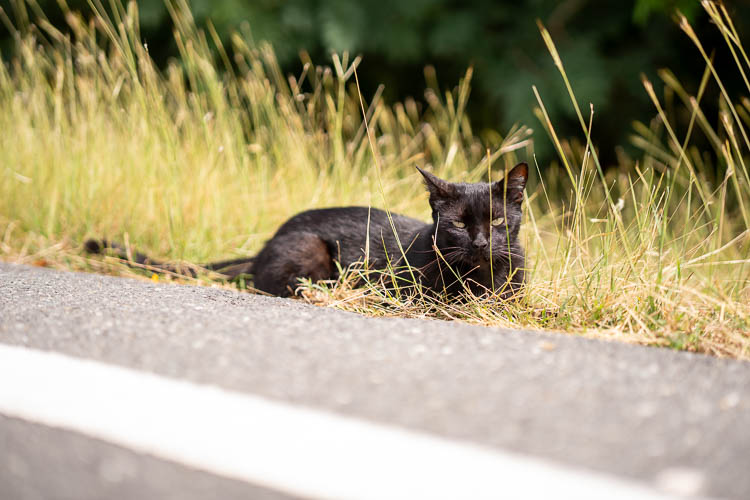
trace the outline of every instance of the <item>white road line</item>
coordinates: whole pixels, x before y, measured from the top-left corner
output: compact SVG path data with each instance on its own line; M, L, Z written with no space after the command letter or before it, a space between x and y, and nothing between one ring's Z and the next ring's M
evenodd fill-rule
M602 475L577 470L469 444L264 399L211 386L199 385L69 356L0 344L0 413L33 422L74 431L181 464L293 494L325 499L410 499L557 498L585 499L658 498L665 497L643 486Z

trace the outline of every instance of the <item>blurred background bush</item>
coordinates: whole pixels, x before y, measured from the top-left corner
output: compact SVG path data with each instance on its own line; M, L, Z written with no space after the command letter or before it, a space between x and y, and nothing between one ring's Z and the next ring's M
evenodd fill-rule
M540 136L541 128L533 113L536 102L530 86L536 85L560 135L581 135L566 91L540 36L535 20L542 20L554 38L583 109L591 102L595 109L594 135L604 164L616 163L618 152L627 152L633 120L647 121L655 114L638 76L642 72L657 83L656 69L669 66L688 91L694 93L706 66L690 41L672 19L678 8L693 23L708 48L724 44L697 0L645 0L606 2L590 0L527 0L505 1L481 0L190 0L193 14L199 27L211 22L226 41L232 31L241 30L254 40L271 42L283 69L291 74L301 71L300 51L307 51L316 63L329 63L331 51L347 51L365 56L359 74L364 94L371 95L380 83L385 85L385 97L391 101L409 96L420 98L426 85L446 88L454 85L470 65L474 67L473 87L468 112L476 131L486 128L504 131L516 122L536 129L536 151L542 163L553 154L548 141ZM142 32L153 58L162 64L177 54L171 18L163 0L138 0ZM747 36L750 25L750 6L745 0L726 3L740 34ZM39 9L57 28L66 29L59 0L38 0ZM705 102L709 118L718 111L716 89L709 89ZM0 33L0 47L6 55L13 41L6 26ZM75 11L90 11L88 0L70 0L66 3ZM15 22L14 0L0 0L0 4ZM725 80L734 96L742 85L738 74L736 79ZM725 50L717 56L716 67L721 68L727 55Z

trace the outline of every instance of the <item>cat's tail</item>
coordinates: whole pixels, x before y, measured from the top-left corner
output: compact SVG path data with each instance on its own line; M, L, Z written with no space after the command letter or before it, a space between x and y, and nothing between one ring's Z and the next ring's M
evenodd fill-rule
M84 247L87 252L93 254L104 254L107 249L111 250L118 258L136 263L141 265L150 266L164 266L163 262L153 259L146 255L139 252L133 252L129 256L127 249L119 243L104 239L99 240L95 239L90 239L85 242Z
M200 265L202 268L217 272L226 276L230 279L246 274L253 274L253 266L255 261L255 257L241 257L241 258L205 263Z
M104 254L108 249L117 257L130 263L135 263L140 267L144 267L149 269L196 277L199 268L219 273L230 279L245 274L252 274L255 257L246 257L207 263L193 266L189 265L175 265L152 258L145 254L135 251L129 252L122 244L104 239L88 239L84 245L84 249L90 254Z

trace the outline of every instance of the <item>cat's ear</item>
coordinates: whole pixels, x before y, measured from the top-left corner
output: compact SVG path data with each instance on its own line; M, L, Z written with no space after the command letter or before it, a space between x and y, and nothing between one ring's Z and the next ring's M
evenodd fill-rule
M504 181L497 181L492 184L493 194L501 198L506 197L507 201L519 204L523 201L523 194L528 178L528 165L524 162L516 165L507 175Z
M455 185L449 182L439 178L433 174L416 167L418 171L422 174L425 184L431 195L431 200L436 199L454 198L457 193Z

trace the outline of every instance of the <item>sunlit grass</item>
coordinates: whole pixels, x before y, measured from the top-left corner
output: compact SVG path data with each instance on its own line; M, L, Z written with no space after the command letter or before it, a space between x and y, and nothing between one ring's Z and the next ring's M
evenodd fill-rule
M638 159L623 156L617 168L604 170L596 148L596 123L595 109L578 107L586 96L576 96L550 36L540 27L582 126L579 138L560 138L537 91L537 131L517 127L504 134L473 130L464 111L470 92L471 72L447 93L431 84L421 101L386 104L379 94L361 97L354 79L359 59L335 55L330 66L315 66L304 53L302 75L283 76L270 47L251 45L241 33L233 36L231 51L222 47L212 30L198 32L183 2L170 3L180 58L163 71L156 68L138 34L137 11L132 6L88 22L70 11L67 16L72 36L56 31L37 11L35 24L18 24L16 51L0 69L0 252L4 260L125 275L140 273L111 258L93 258L82 253L82 242L88 237L108 236L156 256L176 261L200 262L255 253L284 219L307 208L354 204L380 207L428 220L429 206L415 164L452 181L486 181L489 165L493 180L521 159L529 162L534 173L527 190L523 239L527 254L527 291L522 301L504 304L487 298L454 303L384 290L371 273L365 287L354 287L363 271L352 269L335 283L302 284L305 300L369 314L447 318L488 325L557 330L750 359L750 140L750 99L728 95L699 38L683 18L680 25L696 45L695 56L706 60L701 88L685 90L668 70L659 72L668 92L678 100L669 109L645 77L644 88L655 104L655 119L635 125L633 142L644 152ZM739 36L723 8L708 2L703 5L722 34L737 66L733 69L747 84L750 65ZM716 124L701 109L706 87L720 87L722 112ZM535 163L533 141L551 141L559 156L549 166ZM707 138L712 151L702 151L692 144L699 134ZM674 109L680 102L687 121L678 120ZM215 283L209 275L186 282Z

